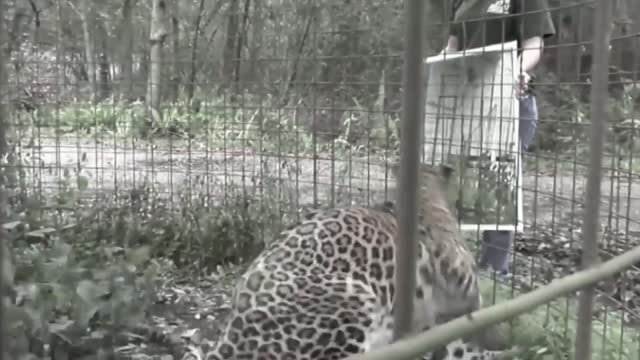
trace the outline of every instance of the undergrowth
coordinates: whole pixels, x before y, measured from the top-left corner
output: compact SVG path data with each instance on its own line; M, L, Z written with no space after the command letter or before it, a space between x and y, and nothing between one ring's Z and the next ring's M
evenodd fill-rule
M318 123L326 122L327 110L296 106L285 108L273 105L273 100L244 94L241 101L232 102L226 97L209 97L205 99L183 99L163 104L159 111L147 111L147 105L141 101L127 102L110 99L95 103L87 101L70 101L57 108L44 107L30 112L16 112L14 122L19 129L28 129L32 134L24 134L35 138L44 136L42 131L53 130L59 134L74 133L84 138L88 135L124 139L188 139L204 143L213 147L231 148L235 147L252 148L259 151L298 154L326 150L337 143L347 147L358 147L396 149L399 140L397 117L391 118L387 115L376 115L376 121L372 120L371 112L358 105L338 116L339 126L329 129L320 129ZM373 123L379 124L374 128Z
M563 299L553 301L547 305L539 307L515 319L511 323L502 323L498 329L511 338L511 343L521 349L515 360L562 360L574 358L574 344L576 333L577 304L575 299ZM597 319L593 321L592 335L593 339L593 360L626 360L637 359L638 353L640 332L623 325L622 317L616 313L608 313L604 321ZM481 281L483 296L488 304L506 302L519 294L513 293L511 287L485 278Z
M127 341L124 336L143 324L161 286L164 274L171 271L199 275L214 271L221 265L245 263L262 249L265 238L272 237L289 214L294 214L285 206L276 206L284 195L272 191L274 184L266 184L261 191L227 186L223 198L215 199L187 188L179 188L170 197L169 192L144 186L123 194L96 195L87 197L80 186L72 181L52 197L30 195L26 190L8 192L10 206L2 226L6 256L2 263L5 289L9 295L4 300L10 336L7 359L33 359L49 356L62 359L81 358L99 352L107 352Z

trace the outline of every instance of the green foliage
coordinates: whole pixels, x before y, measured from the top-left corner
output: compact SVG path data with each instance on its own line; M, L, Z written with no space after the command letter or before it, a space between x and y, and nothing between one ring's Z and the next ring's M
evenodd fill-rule
M77 238L94 239L97 243L111 239L121 246L148 246L152 257L168 258L180 268L188 267L193 270L214 269L218 266L229 262L238 263L249 259L262 248L263 240L266 232L278 224L271 212L265 211L263 202L241 194L233 194L220 203L207 203L203 195L199 195L194 201L184 197L180 200L171 201L152 197L141 201L134 201L130 207L113 208L101 213L95 213L80 220L86 225L100 221L97 226L89 227L81 225L77 227Z
M561 82L554 73L549 72L544 74L538 81L545 84L555 84L551 86L539 86L536 90L538 94L539 117L540 121L535 139L535 145L538 149L551 151L571 149L576 143L575 139L580 139L588 130L588 116L585 103L581 100L580 95L581 88L571 84Z
M575 299L558 299L547 306L543 306L517 318L512 323L502 323L498 330L511 337L513 345L517 346L522 350L514 360L561 360L574 358L574 344L576 333L576 322L577 304ZM636 359L638 355L638 330L625 327L622 318L614 312L608 312L604 319L594 319L592 332L593 340L593 360L627 360ZM508 286L484 278L481 282L483 297L489 305L506 301L518 295Z
M640 143L640 88L635 84L629 84L624 87L624 91L621 98L617 99L616 98L610 99L609 106L609 112L613 127L608 143L617 145L619 148L617 152L627 153L631 153L637 148Z
M554 86L542 86L538 89L539 97L540 123L535 145L537 149L548 151L577 150L581 153L587 148L588 144L581 140L588 136L589 126L591 115L588 92L585 97L585 90L589 90L588 86L561 82L555 74L547 71L539 81ZM608 104L609 123L606 125L608 138L606 144L614 149L607 150L617 153L630 151L637 144L640 137L640 123L638 119L640 115L640 91L636 84L632 83L625 86L618 84L611 84L622 88L618 96L610 96Z
M95 251L103 253L101 262L95 262L95 257L89 258L83 256L60 238L54 238L51 244L21 245L13 247L13 277L9 279L12 301L5 298L8 331L11 335L8 344L13 359L28 353L42 354L44 344L61 344L65 347L86 346L86 342L100 343L107 332L118 333L137 324L145 318L145 312L155 299L156 287L156 278L159 268L158 262L150 259L146 248L127 250L111 247L96 248ZM7 267L8 259L4 259L3 266Z
M266 179L247 187L237 187L232 184L225 185L225 197L215 200L195 184L189 187L178 186L172 197L158 185L153 188L143 185L125 194L98 195L87 200L84 181L81 176L65 173L59 185L61 190L52 196L28 197L26 189L16 189L11 208L7 211L10 221L3 224L3 229L10 233L11 252L2 264L5 287L11 296L4 299L4 305L9 315L11 358L19 359L29 353L40 358L47 348L72 352L91 352L98 346L112 346L112 338L145 321L150 305L154 302L160 274L171 269L200 273L216 269L219 265L244 263L264 246L264 239L273 237L292 210L284 204L294 203L283 199L291 194L282 189L282 184Z
M123 139L130 138L136 139L146 136L145 131L149 118L153 118L154 139L160 139L170 137L177 140L188 139L206 143L213 147L250 147L266 151L292 152L296 151L305 152L311 150L312 143L311 135L296 122L292 112L286 113L274 109L269 105L247 95L241 105L230 103L228 99L222 97L207 101L195 100L189 101L181 100L163 105L159 112L153 111L149 115L143 102L123 102L106 101L95 103L78 101L69 103L59 109L42 109L29 113L16 113L17 121L23 126L28 126L38 129L52 129L60 133L76 132L80 134L93 133L97 136L109 136Z
M106 139L124 144L128 141L155 141L164 143L172 141L182 145L188 141L213 148L236 149L253 149L262 153L293 154L309 154L313 152L336 151L395 150L399 144L399 134L398 117L385 114L381 104L384 100L384 93L380 93L374 112L355 102L351 110L339 112L337 116L341 122L335 129L322 129L326 126L322 108L314 111L307 107L278 108L271 96L264 99L247 94L232 101L226 95L206 100L181 98L174 102L165 102L159 111L147 112L145 103L139 102L118 102L110 100L95 103L78 101L68 103L58 109L42 108L31 113L15 112L16 117L24 136L30 136L32 143L53 131L58 134L77 134L77 141ZM76 169L79 183L73 186L86 186L86 178L80 178L81 169ZM149 118L153 118L153 132L147 132Z

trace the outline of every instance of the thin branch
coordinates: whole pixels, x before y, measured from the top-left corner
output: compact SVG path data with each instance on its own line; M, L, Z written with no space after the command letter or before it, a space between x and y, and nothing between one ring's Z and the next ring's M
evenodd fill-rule
M66 1L66 2L69 7L82 19L84 19L85 14L77 8L73 2L69 0Z
M191 66L189 80L187 86L188 99L191 100L194 96L196 76L197 56L197 52L199 36L201 31L201 27L200 27L204 10L204 6L205 0L201 0L199 5L198 12L195 23L193 42L191 52Z
M307 18L305 29L301 37L296 54L292 68L292 72L289 78L285 87L280 105L283 107L288 103L289 99L289 94L294 85L297 77L299 64L303 54L304 48L307 42L310 32L311 26L315 20L316 12L316 8L311 6L311 14Z
M215 4L213 8L210 12L205 23L201 28L206 29L216 17L219 13L225 3L225 1L220 0Z
M418 357L429 351L458 339L475 333L491 326L504 322L531 311L558 298L565 296L617 274L632 266L640 261L640 245L629 251L606 262L556 280L547 285L520 296L514 299L481 309L471 314L472 319L465 315L422 333L399 341L379 350L348 357L347 360L385 360L389 359L406 360Z
M240 31L237 35L236 42L235 57L236 61L234 69L234 82L237 87L239 87L240 77L240 71L242 63L242 48L245 41L247 29L251 0L245 0L243 10L243 18Z

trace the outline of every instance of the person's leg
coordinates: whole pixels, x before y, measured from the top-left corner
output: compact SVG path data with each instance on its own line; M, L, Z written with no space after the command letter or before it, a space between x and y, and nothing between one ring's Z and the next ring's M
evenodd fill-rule
M513 247L514 233L510 231L504 231L488 230L483 233L483 251L480 263L481 268L491 267L495 271L502 273L508 273L512 256L511 252ZM535 96L531 95L527 95L519 100L519 135L521 146L521 152L524 153L528 148L533 140L538 122L538 115L537 102Z
M535 96L531 94L519 99L519 135L522 153L526 151L534 138L538 123L538 116L537 101Z
M485 269L490 268L499 273L508 273L512 256L511 252L514 238L514 232L509 230L485 230L482 235L482 254L480 260L480 268Z

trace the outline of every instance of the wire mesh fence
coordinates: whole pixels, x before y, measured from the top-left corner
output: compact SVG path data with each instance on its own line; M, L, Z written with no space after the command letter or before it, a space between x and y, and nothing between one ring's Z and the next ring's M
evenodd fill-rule
M216 314L225 301L224 271L248 261L306 206L372 205L393 197L396 190L386 163L397 158L400 134L403 27L402 2L311 2L234 0L166 2L161 0L108 2L30 0L9 2L5 16L7 64L8 150L3 159L3 178L8 207L4 230L11 235L20 281L50 284L78 269L93 269L86 262L111 265L121 254L144 245L160 271L170 266L157 259L169 259L179 271L216 276L204 287L191 283L190 291L208 299L195 308L181 297L185 290L175 280L158 292L176 298L161 312L175 314L183 310ZM510 275L486 272L485 302L499 302L579 269L582 216L587 168L593 1L549 1L548 10L556 33L545 40L543 58L533 72L539 122L532 144L519 155L517 108L504 64L518 68L517 51L501 46L475 54L464 52L428 64L423 159L452 164L458 173L450 195L466 237L480 255L488 229L517 230L510 249ZM611 33L608 121L601 211L601 256L604 260L637 245L640 237L640 171L636 159L640 122L640 6L634 1L616 1ZM640 355L637 272L636 268L599 287L594 326L594 359L632 359ZM571 353L575 330L575 303L570 298L528 314L511 332L513 342L528 346L527 360ZM144 293L142 280L128 280L99 318L113 327L152 305L148 297L131 304L129 290ZM428 1L428 56L435 56L446 44L454 1ZM40 313L38 333L65 337L73 326L90 322L77 314L64 327L51 309L30 305ZM81 279L74 277L57 295L60 299L75 291ZM54 266L48 261L64 252L68 244L75 255ZM180 329L205 326L181 319ZM82 308L81 301L63 310ZM207 327L216 328L217 314ZM29 298L21 288L16 297ZM98 274L91 280L103 286Z

